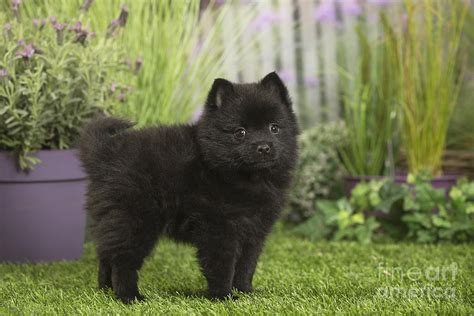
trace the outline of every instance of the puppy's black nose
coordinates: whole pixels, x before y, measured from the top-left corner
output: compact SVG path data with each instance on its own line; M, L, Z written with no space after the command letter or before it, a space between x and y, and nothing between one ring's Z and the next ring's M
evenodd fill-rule
M260 144L262 145L258 145L257 150L258 153L261 154L265 154L270 152L270 146L267 144Z

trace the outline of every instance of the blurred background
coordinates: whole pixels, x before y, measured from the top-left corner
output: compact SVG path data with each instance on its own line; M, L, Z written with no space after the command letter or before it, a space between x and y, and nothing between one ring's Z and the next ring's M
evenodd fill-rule
M406 238L423 242L473 240L474 156L474 29L473 6L468 0L279 0L187 1L0 0L1 41L0 46L0 188L5 209L25 209L23 192L18 194L18 182L43 191L32 194L33 198L60 196L52 189L30 183L40 181L81 180L76 191L77 208L82 211L84 177L74 155L74 144L84 124L99 113L125 117L137 122L137 127L194 122L199 118L206 95L214 79L223 77L235 82L256 82L275 69L288 87L302 130L300 141L300 159L283 220L291 227L304 224L299 233L312 239L373 241L378 236L398 240ZM33 221L26 214L18 223ZM57 175L58 166L64 166L62 176ZM60 207L65 202L51 200ZM12 223L11 238L16 231Z
M80 314L129 313L124 306L112 304L107 294L95 290L96 264L94 246L86 236L85 188L87 181L74 148L83 126L98 114L124 117L137 123L137 128L167 124L191 124L197 121L214 78L223 77L235 82L255 82L271 71L276 71L288 87L300 123L299 158L285 209L269 239L256 274L257 293L243 296L236 302L212 303L200 297L204 284L191 248L164 241L148 259L141 285L150 300L136 307L141 312L261 314L262 310L285 314L342 313L373 314L385 310L406 314L417 312L456 314L472 314L474 217L474 10L471 0L53 0L0 0L0 303L0 313ZM427 273L435 266L438 270L455 266L453 279L409 278L411 269ZM456 297L427 295L431 288L453 290ZM378 291L394 289L409 290L409 296L399 292L380 296ZM61 260L79 260L69 263L10 265ZM419 290L420 296L412 296L412 289Z

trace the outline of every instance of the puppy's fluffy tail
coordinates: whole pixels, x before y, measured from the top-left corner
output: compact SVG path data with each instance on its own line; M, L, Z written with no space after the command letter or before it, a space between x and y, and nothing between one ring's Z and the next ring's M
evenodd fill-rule
M129 121L117 118L105 117L99 117L90 122L83 130L78 144L79 156L84 168L89 175L92 176L96 173L100 173L98 169L108 164L108 162L114 155L114 151L115 145L112 138L118 134L135 125Z

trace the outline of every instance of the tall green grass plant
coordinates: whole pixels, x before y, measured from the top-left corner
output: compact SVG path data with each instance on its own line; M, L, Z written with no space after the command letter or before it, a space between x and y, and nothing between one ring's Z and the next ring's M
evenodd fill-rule
M340 149L340 153L343 163L350 174L359 176L368 175L380 175L393 172L393 158L396 147L395 131L396 127L398 82L398 71L393 61L395 52L389 40L381 40L374 43L369 41L363 30L359 27L357 31L360 56L358 60L358 66L354 72L347 71L348 65L341 67L340 74L342 85L343 116L348 132L347 144Z
M460 44L468 6L468 1L452 0L433 0L407 1L405 2L406 14L406 21L400 25L393 40L398 49L400 58L400 76L401 92L400 96L401 110L400 120L403 145L406 152L409 171L415 173L425 170L437 175L441 174L442 155L445 148L448 126L458 99L463 75L463 65L459 61Z

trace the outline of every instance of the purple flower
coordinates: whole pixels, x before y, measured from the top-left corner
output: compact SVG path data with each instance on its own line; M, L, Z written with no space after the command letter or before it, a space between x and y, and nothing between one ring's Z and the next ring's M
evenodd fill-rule
M19 0L12 0L12 6L13 10L18 10L20 5L21 5L21 2L23 1Z
M115 82L114 81L111 85L110 90L112 93L115 92L117 87Z
M23 39L19 39L17 43L18 43L18 45L24 46L25 44L25 40Z
M113 19L109 25L107 29L106 36L106 37L110 37L114 35L117 29L120 24L120 23L118 19Z
M46 20L44 19L33 19L33 24L35 27L40 29L41 30L43 29L46 24Z
M124 3L121 7L121 10L119 18L119 22L120 26L124 27L126 23L128 18L129 10L128 6L125 4Z
M0 69L0 79L4 79L4 78L8 77L9 74L7 70L5 69Z
M82 24L80 21L76 22L74 26L69 29L77 34L77 35L74 41L84 45L88 37L92 35L87 29L83 29L82 27Z
M57 23L57 17L55 16L50 16L49 19L50 21L53 25Z
M341 11L345 14L352 16L359 16L361 13L362 15L362 9L360 5L358 0L339 0L341 4Z
M314 18L316 21L323 22L337 22L336 10L334 5L332 1L324 0L318 5L314 14Z
M67 24L65 23L54 22L53 25L54 30L56 31L57 37L57 42L60 46L63 42L64 38L64 29L66 28Z
M93 0L84 0L84 1L81 7L81 10L86 11L88 11L93 2Z
M264 28L280 21L281 20L281 16L277 13L276 13L272 10L263 10L255 19L251 24L252 29L258 31Z
M135 62L135 68L134 73L137 74L138 74L143 64L143 59L142 57L138 57Z
M82 31L78 32L76 37L74 41L74 42L79 43L83 45L84 45L89 35L89 32L86 30L80 30Z
M19 18L19 7L21 4L21 0L12 0L12 9L17 19Z
M15 11L15 14L17 14L19 9L20 9L21 0L12 0L12 9L14 13Z
M60 23L56 22L53 24L53 28L58 32L59 32L63 31L66 28L67 24L65 23Z
M81 33L82 31L82 24L79 20L78 22L76 22L74 26L70 28L70 30L76 33Z
M27 45L25 45L23 46L23 50L17 53L16 55L21 57L25 60L27 60L31 58L35 53L35 49L33 45L31 43Z

